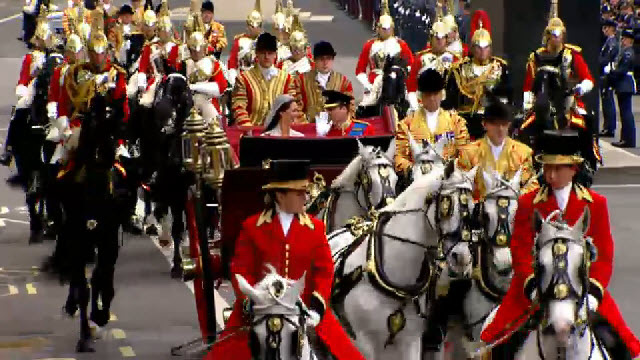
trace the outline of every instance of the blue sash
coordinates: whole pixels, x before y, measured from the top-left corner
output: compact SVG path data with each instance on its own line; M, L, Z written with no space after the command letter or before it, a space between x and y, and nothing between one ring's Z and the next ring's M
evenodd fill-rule
M365 123L355 122L348 135L349 136L361 136L363 135L365 130L368 126L370 124Z

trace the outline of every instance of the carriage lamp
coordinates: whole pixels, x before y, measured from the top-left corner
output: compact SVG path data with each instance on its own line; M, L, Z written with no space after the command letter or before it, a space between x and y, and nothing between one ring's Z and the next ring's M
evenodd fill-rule
M185 130L182 135L182 153L183 163L188 170L194 172L199 172L202 167L200 151L200 141L204 135L203 131L207 128L204 119L198 114L197 110L194 106L184 124Z
M225 133L221 128L217 119L214 119L204 133L204 140L206 148L206 152L203 157L204 169L204 179L210 186L217 189L221 187L225 170L233 168L232 153L231 147Z

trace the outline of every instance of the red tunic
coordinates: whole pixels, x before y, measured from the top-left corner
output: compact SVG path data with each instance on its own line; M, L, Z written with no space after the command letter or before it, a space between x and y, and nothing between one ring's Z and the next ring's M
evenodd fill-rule
M374 136L375 132L373 126L366 122L358 120L352 120L351 124L343 131L343 130L336 127L332 127L330 131L325 135L328 137L353 137L370 136Z
M51 79L50 84L48 95L48 101L57 103L57 111L58 117L64 116L68 117L70 114L70 104L68 96L62 96L66 94L66 90L64 87L64 82L62 76L63 72L69 68L70 64L63 64L56 67L53 74Z
M17 85L21 85L28 86L31 81L33 78L31 71L31 65L33 58L33 54L29 53L24 56L20 72L20 76Z
M221 94L226 90L228 86L228 82L224 75L219 61L214 59L214 68L212 77L210 78L210 82L214 82L218 84L218 88ZM210 100L215 107L219 114L221 110L220 107L219 98L214 97ZM175 46L174 49L178 49L178 46Z
M288 234L284 236L278 216L274 216L274 210L249 217L244 223L236 244L235 254L231 264L232 282L236 296L234 308L226 327L231 330L247 324L241 305L246 297L239 289L234 274L240 274L253 286L263 278L266 264L272 264L280 275L292 279L299 279L305 273L305 287L301 298L308 305L312 296L319 296L325 304L329 302L333 277L333 262L322 222L307 215L297 216L293 219ZM341 360L364 359L348 338L329 309L327 309L320 326L315 329L318 335L328 346L336 357ZM217 360L231 359L236 360L251 360L251 354L248 345L248 331L240 331L230 335L224 331L220 337L223 341L217 343L204 359Z
M311 69L315 69L315 64L314 59L311 48L309 45L306 49L306 56L309 60L311 67ZM282 69L285 61L289 59L284 59L276 62L276 67L280 69Z
M228 69L238 69L238 62L239 44L239 40L244 37L249 37L249 35L245 33L235 36L232 47L229 54L228 64L227 65Z
M374 38L367 41L364 45L361 53L359 57L355 72L357 76L362 73L367 73L367 69L369 68L368 77L370 83L373 84L379 73L373 70L383 71L381 69L377 69L375 64L371 56L371 49L373 44L381 40L377 38ZM403 58L407 61L407 65L411 65L413 62L413 54L406 42L400 38L396 38L401 48L400 55Z
M543 218L559 208L552 190L546 186L537 191L529 192L519 199L511 245L514 275L510 287L501 304L492 323L488 325L481 335L482 342L491 343L506 335L508 331L516 328L526 320L526 316L522 316L531 304L524 291L525 282L533 272L533 262L532 249L534 245L534 231L532 227L534 210L538 210ZM609 216L606 198L590 190L586 190L589 195L578 195L575 186L571 192L563 217L569 225L573 226L583 213L585 206L589 208L592 219L586 235L592 238L597 250L597 260L591 264L589 275L591 281L606 289L612 274L614 247L609 221ZM616 330L631 352L633 359L640 354L640 343L625 323L611 295L605 289L598 311ZM547 196L542 196L546 190Z

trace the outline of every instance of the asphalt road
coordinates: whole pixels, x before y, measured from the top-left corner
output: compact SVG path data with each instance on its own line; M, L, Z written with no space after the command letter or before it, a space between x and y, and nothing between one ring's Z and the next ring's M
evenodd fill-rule
M116 270L116 295L113 305L114 319L96 345L97 353L88 355L74 354L78 331L78 321L61 317L61 309L67 290L54 279L37 271L43 260L52 251L53 243L27 246L28 226L23 193L7 187L3 182L14 170L0 167L0 359L116 359L127 357L142 359L170 359L169 347L196 338L199 334L192 292L183 282L170 279L166 251L160 251L151 238L125 235ZM640 283L640 265L638 261L640 224L637 220L640 201L640 156L604 145L605 167L598 174L596 189L608 197L613 231L617 246L615 272L610 288L631 328L640 334L640 308L636 304ZM364 25L337 11L333 3L328 0L297 0L296 5L305 13L303 20L311 41L327 40L333 43L338 53L335 67L353 80L356 94L360 94L362 89L355 79L354 68L362 45L372 32ZM11 107L15 101L14 88L25 49L17 39L21 27L20 18L10 18L20 12L21 1L0 0L0 141L4 140ZM253 0L238 2L218 0L216 4L216 17L226 25L229 39L244 30L244 18L253 5ZM228 288L223 288L218 297L218 306L233 301ZM188 0L171 1L170 7L178 12L188 6ZM267 21L273 11L273 5L262 2ZM195 355L186 358L200 358Z

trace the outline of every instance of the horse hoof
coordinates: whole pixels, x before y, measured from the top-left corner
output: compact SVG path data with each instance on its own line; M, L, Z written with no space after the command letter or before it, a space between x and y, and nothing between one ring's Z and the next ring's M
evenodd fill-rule
M71 318L75 317L78 307L77 305L69 302L67 302L62 308L62 312L63 316L70 318Z
M79 353L95 352L95 350L90 344L91 341L88 339L80 339L77 344L76 347L76 352Z
M151 225L149 225L146 229L146 234L152 236L158 236L159 232L158 233L158 228L153 224Z
M171 278L176 279L182 279L183 275L183 270L181 265L174 265L171 269Z
M108 323L110 318L110 314L109 310L105 309L101 309L103 310L92 310L91 314L90 315L90 320L94 322L97 326L102 327L104 327Z

